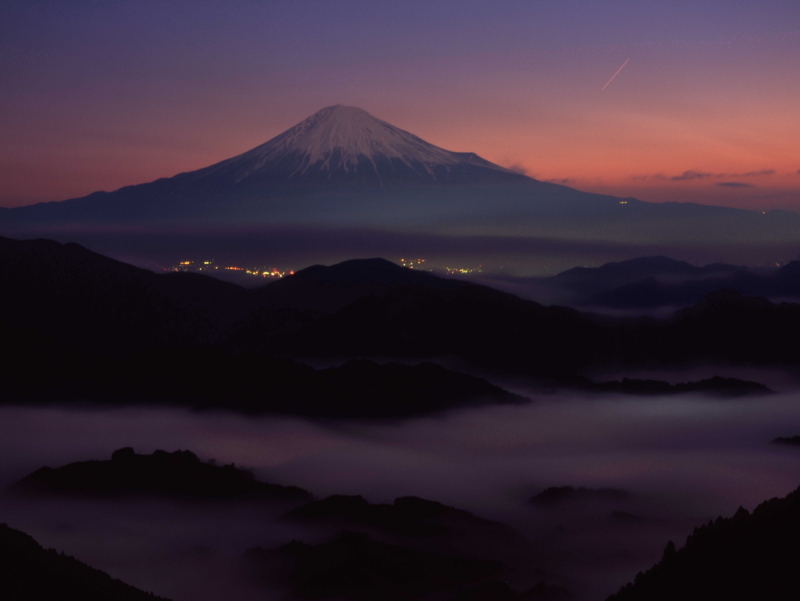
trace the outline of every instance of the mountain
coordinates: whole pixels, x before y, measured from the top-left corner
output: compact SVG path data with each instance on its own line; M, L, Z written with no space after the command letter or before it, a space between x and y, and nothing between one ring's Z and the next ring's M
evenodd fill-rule
M469 512L433 501L411 496L398 498L391 504L372 504L360 496L336 495L293 509L283 517L284 521L302 525L306 528L331 535L344 530L357 531L371 535L382 540L421 551L425 550L449 554L454 553L474 559L497 561L506 565L526 564L527 560L520 558L530 556L531 549L527 540L507 525L479 517Z
M550 277L514 277L494 275L478 276L474 280L525 297L586 310L623 310L630 313L662 308L673 310L698 304L706 297L721 289L732 289L746 296L763 296L775 301L800 298L800 261L792 261L780 267L761 267L757 268L721 263L698 266L664 256L652 256L607 263L597 267L574 267Z
M4 601L71 601L79 599L85 601L167 601L161 598L114 579L104 572L90 567L76 559L51 549L43 549L31 536L0 523L0 595Z
M40 223L127 223L177 221L185 223L208 222L217 218L239 220L256 215L266 219L298 217L297 211L307 212L309 200L344 194L340 202L351 202L347 195L356 191L361 197L373 190L503 183L534 182L529 178L494 164L473 153L462 153L445 150L376 118L360 108L338 105L325 108L265 143L242 154L201 169L139 185L125 187L111 193L98 192L85 197L0 211L0 220L10 223L29 220Z
M314 545L295 540L273 552L260 547L249 548L244 557L245 563L255 578L270 583L270 575L276 572L276 565L280 565L293 586L295 598L320 599L329 598L362 601L409 601L432 598L448 598L466 588L487 580L492 580L503 568L496 562L474 560L455 555L415 550L375 540L367 534L355 532L343 532L330 541Z
M619 489L609 488L603 488L595 489L583 487L564 486L548 488L530 498L527 503L535 506L552 508L564 505L595 501L602 501L619 502L630 498L631 494L627 491Z
M548 278L532 278L517 283L517 288L528 288L548 298L558 299L559 303L577 307L645 308L671 304L669 300L684 301L687 297L698 303L706 295L719 289L732 286L714 284L726 277L728 283L736 273L748 273L745 267L718 263L700 267L664 256L652 256L607 263L597 267L575 267ZM691 289L689 294L669 294L674 291L682 290ZM676 305L689 305L693 302L675 302ZM747 288L744 293L751 292Z
M687 262L675 260L665 256L653 256L608 263L595 268L575 267L558 274L551 279L560 285L578 292L591 292L596 293L639 281L646 278L674 279L680 281L692 278L696 279L729 274L741 268L733 265L721 264L714 264L701 267L697 267Z
M671 540L666 546L662 560L646 572L638 574L635 580L610 597L608 601L663 601L675 599L695 600L724 599L730 601L742 601L756 599L788 599L797 597L795 570L800 557L797 541L800 536L800 488L783 498L775 498L761 504L751 513L741 507L732 518L720 518L696 529L688 538L684 547L678 550Z
M498 535L508 535L508 528L496 523L476 516L466 511L447 506L437 502L414 497L403 497L395 499L393 504L371 504L361 496L334 495L291 510L284 518L297 523L318 523L339 526L345 524L351 528L357 526L373 528L402 536L421 537L441 536L468 529L496 530Z
M283 501L299 503L313 499L313 495L300 488L266 483L255 480L252 473L231 465L219 466L202 462L191 450L168 452L157 450L150 455L136 454L132 448L126 447L113 452L110 460L77 462L57 468L42 467L19 481L14 487L16 492L43 495L84 495L98 497L118 497L142 495L161 496L185 499Z
M717 263L700 267L665 257L649 257L607 264L596 268L573 268L549 279L545 284L555 288L561 288L572 293L571 306L647 309L661 306L684 307L699 303L708 295L722 289L732 289L746 296L765 296L773 299L800 298L800 261L792 261L776 269L752 269L747 267Z
M647 379L636 379L624 378L620 381L610 381L587 385L586 389L591 391L633 394L643 396L651 395L656 396L695 393L717 396L721 398L734 398L746 396L768 395L774 392L765 385L757 382L714 376L714 377L698 381L673 384L663 381Z
M158 274L117 261L90 251L77 244L60 244L51 240L16 240L0 237L0 276L5 292L0 298L0 315L13 317L15 326L26 325L43 331L66 344L87 350L103 348L105 352L164 346L208 344L218 340L228 319L235 319L237 305L241 304L246 292L237 286L196 274Z
M421 285L446 289L452 289L475 285L456 279L445 279L426 272L405 268L381 258L348 260L332 266L314 265L299 271L291 277L282 278L258 289L254 296L258 297L259 304L265 307L287 307L331 313L362 297L377 293L393 286Z

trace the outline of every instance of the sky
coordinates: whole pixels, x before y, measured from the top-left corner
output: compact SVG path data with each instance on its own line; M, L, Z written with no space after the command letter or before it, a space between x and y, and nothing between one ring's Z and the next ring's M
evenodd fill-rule
M142 0L5 0L0 7L0 206L9 207L70 198L145 182L206 166L253 148L326 106L339 103L356 106L447 150L472 152L535 177L585 190L653 201L687 201L763 210L778 208L800 211L800 4L796 0L616 1L387 1ZM624 62L629 61L609 85L602 89Z

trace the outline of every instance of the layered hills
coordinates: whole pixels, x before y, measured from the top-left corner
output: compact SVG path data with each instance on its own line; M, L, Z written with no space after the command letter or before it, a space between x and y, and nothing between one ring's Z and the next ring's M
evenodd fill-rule
M312 537L312 544L296 540L240 551L236 579L246 576L267 595L279 590L292 591L290 598L405 599L426 599L433 593L444 599L485 590L493 591L499 578L524 582L539 577L539 571L530 569L530 543L511 527L438 502L415 497L400 497L391 504L374 504L359 496L335 495L318 501L302 489L258 482L251 473L233 466L202 462L191 450L137 454L131 447L114 451L110 461L83 461L55 468L43 467L23 478L12 489L13 493L26 495L26 500L61 499L68 495L71 502L90 499L96 512L101 505L118 509L120 500L137 501L144 495L186 510L191 502L222 511L242 508L241 501L258 502L259 519L264 519L269 508L290 509L276 525L282 533ZM52 562L69 578L81 577L91 582L110 599L136 599L135 591L70 559L37 548L23 534L0 527L0 553L18 553L11 563L22 573L11 579L13 585L36 574L66 588L64 597L19 596L11 598L77 598L79 589L49 570ZM550 586L540 581L534 593L520 598L547 599L539 594ZM506 582L504 592L512 598L517 598ZM6 594L5 581L0 579L0 589Z
M524 400L464 371L495 377L513 375L588 390L662 394L712 391L736 393L767 392L762 385L720 379L678 386L642 381L595 385L582 374L605 365L676 365L688 362L795 365L800 358L791 336L800 320L799 305L743 296L734 290L719 291L666 319L600 317L557 306L549 307L483 286L409 270L380 259L351 261L330 267L315 266L261 288L248 290L201 275L152 273L97 255L76 245L2 239L0 269L7 293L0 298L2 314L14 317L0 325L4 345L12 351L4 365L6 402L80 399L107 402L176 403L200 408L225 407L250 413L276 412L325 417L400 417L479 403L516 403ZM327 363L330 367L315 369L297 360ZM33 371L39 375L33 382L27 375Z
M572 305L582 307L603 307L626 310L647 309L667 306L677 308L699 303L704 297L721 289L733 289L747 296L762 296L774 299L800 299L800 261L793 261L771 268L749 268L745 266L720 263L699 266L661 256L655 256L610 263L595 268L577 267L563 272L551 278L537 280L542 289L549 289L551 294L560 295Z

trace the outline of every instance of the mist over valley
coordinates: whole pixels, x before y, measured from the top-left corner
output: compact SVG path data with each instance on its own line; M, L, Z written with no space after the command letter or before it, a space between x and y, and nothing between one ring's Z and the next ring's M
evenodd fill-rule
M758 342L790 337L799 306L720 290L667 318L609 317L537 303L475 283L402 267L378 259L312 267L251 290L190 272L157 274L102 257L73 244L3 239L4 309L22 320L3 325L3 334L16 353L6 368L0 477L6 487L0 506L7 524L140 589L173 599L263 598L264 594L301 598L338 596L366 600L390 590L399 597L456 599L461 594L603 599L659 559L667 540L682 541L697 525L794 490L798 456L791 446L769 443L800 431L794 409L798 391L792 351ZM609 288L671 268L682 282L704 281L705 272L666 259L605 267L622 273L618 279L597 278L591 269L561 275L589 299L602 281ZM211 479L207 488L176 488L183 477L157 466ZM413 577L403 575L401 565L416 565ZM756 281L768 286L777 276L766 274ZM253 480L234 478L245 467ZM737 268L717 267L724 276ZM519 336L536 344L521 347Z

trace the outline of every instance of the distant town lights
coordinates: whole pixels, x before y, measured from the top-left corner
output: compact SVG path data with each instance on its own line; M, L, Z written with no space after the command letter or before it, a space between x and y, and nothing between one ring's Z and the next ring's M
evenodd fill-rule
M193 261L181 261L164 269L164 271L183 272L203 272L208 273L212 272L227 271L242 272L246 274L263 278L281 278L295 273L294 270L285 270L272 267L261 266L253 267L244 267L233 265L224 265L216 264L215 260L197 261Z
M431 264L425 265L426 271L443 271L449 274L454 275L458 274L465 275L475 273L483 273L482 265L475 267L452 267L446 266L442 268L432 266ZM419 258L417 259L411 259L401 258L400 263L401 265L410 269L420 268L428 260Z

